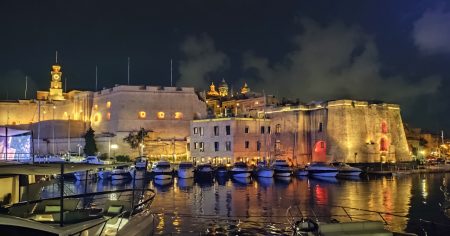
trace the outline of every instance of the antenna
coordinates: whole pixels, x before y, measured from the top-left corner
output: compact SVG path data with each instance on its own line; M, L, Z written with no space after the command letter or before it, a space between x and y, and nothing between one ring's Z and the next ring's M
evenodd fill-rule
M97 91L98 85L98 68L96 64L95 69L95 91Z
M58 51L56 51L55 56L55 62L57 65L58 61Z
M128 57L128 85L130 85L130 57Z
M25 76L25 92L24 97L26 100L27 96L27 84L28 78L29 77Z
M64 88L64 92L67 92L67 77L65 77Z
M171 65L170 70L170 84L172 88L172 83L173 79L172 74L173 76L172 62L172 58L170 61L170 67Z

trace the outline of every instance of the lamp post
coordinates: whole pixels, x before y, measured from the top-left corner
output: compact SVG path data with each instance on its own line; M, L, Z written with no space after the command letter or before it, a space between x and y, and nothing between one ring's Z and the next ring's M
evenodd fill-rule
M55 154L55 124L54 126L55 118L55 111L56 107L57 106L53 105L52 116L52 151L54 156Z

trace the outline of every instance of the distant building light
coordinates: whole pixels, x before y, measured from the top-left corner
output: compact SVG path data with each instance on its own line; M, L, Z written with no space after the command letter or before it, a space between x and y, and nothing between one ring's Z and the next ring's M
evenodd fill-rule
M255 101L255 105L258 105L259 103L259 101Z
M139 114L139 118L143 119L146 118L146 112L144 111L140 111Z
M118 145L116 144L111 144L110 148L111 146L111 149L118 149Z
M111 119L111 114L112 113L108 112L106 117L108 121L109 120Z
M175 119L182 119L183 117L183 113L181 112L175 112Z
M164 119L165 117L165 113L163 112L158 112L157 114L157 118L160 119Z
M109 100L106 104L107 108L110 108L111 106L111 102Z
M98 105L96 103L94 106L94 110L97 110L98 109Z

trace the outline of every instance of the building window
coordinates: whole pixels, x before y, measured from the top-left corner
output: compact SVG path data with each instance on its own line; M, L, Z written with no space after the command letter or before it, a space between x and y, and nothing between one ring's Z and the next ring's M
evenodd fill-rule
M230 125L227 125L226 128L226 135L231 135L231 129Z
M278 134L282 133L281 132L281 124L277 124L276 127L275 133Z
M219 150L219 142L214 142L214 148L217 153Z
M106 117L108 121L109 120L111 119L111 114L112 113L108 112Z
M275 150L276 152L280 152L281 150L281 141L280 140L276 140L275 145Z
M244 129L245 133L249 133L249 126L245 126L245 131Z
M321 122L320 121L319 126L318 132L322 132L323 130L323 123Z
M320 142L320 148L323 149L325 148L325 142Z
M99 122L100 120L100 115L98 114L97 113L94 117L94 122Z
M259 141L258 140L256 144L257 146L257 151L260 151L261 147L261 142Z
M160 119L164 119L165 117L165 113L163 112L158 112L157 114L157 118Z
M194 134L198 134L199 130L199 128L198 127L194 127L193 132Z
M388 130L387 125L385 121L383 121L381 125L381 132L384 133L388 133Z
M109 101L107 101L106 106L108 108L112 107L111 106L111 102Z
M200 136L203 136L204 135L204 131L203 127L199 127L199 132Z
M200 142L199 145L200 152L204 152L204 142Z
M249 141L245 141L245 148L248 149L249 147Z
M265 127L263 126L260 127L261 133L262 134L266 133L265 132Z
M219 126L214 126L214 134L215 136L219 136Z
M194 142L194 149L198 149L199 147L199 143L198 142Z
M96 103L94 106L94 110L98 110L98 105Z
M267 128L267 133L270 134L271 132L271 127L269 125Z
M226 143L226 151L231 151L231 141L226 141L225 145Z
M138 114L139 118L142 119L146 118L146 112L144 111L140 111Z
M175 119L182 119L183 117L183 113L179 112L175 112Z

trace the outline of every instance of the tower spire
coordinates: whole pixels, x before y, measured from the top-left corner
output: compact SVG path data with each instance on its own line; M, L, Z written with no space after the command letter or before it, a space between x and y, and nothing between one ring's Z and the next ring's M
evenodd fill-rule
M58 62L58 52L56 49L55 56L55 64L59 63Z

